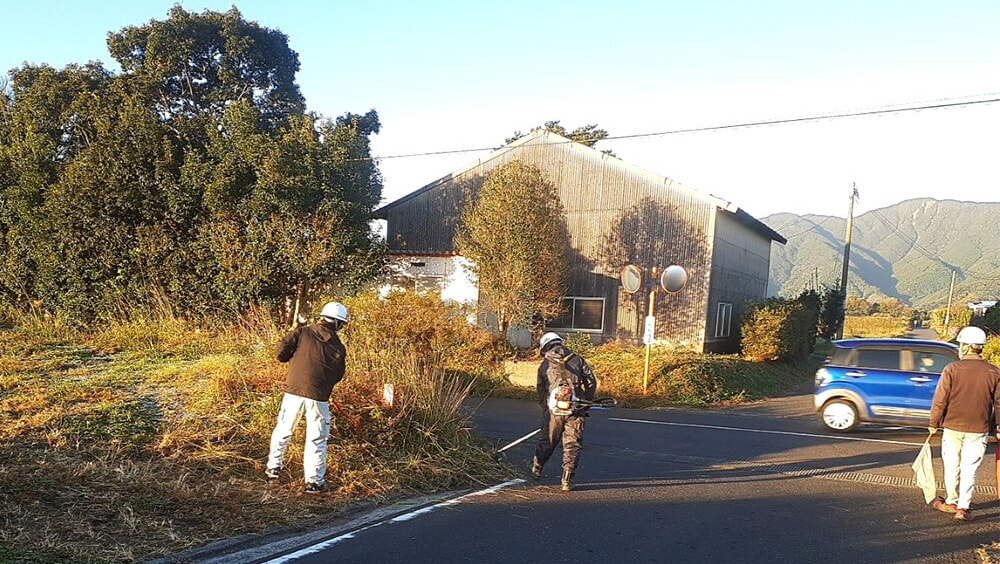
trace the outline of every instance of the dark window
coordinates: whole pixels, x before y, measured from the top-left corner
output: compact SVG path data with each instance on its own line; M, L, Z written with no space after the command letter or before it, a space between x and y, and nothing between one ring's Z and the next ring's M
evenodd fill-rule
M869 349L859 348L857 351L857 357L856 366L862 368L877 369L900 370L900 350L878 349Z
M573 328L578 329L597 330L601 330L603 326L603 311L604 301L600 299L580 299L575 299Z
M549 321L547 326L551 328L573 329L578 330L599 331L603 330L604 298L597 298L570 297L565 299L566 314L558 318Z

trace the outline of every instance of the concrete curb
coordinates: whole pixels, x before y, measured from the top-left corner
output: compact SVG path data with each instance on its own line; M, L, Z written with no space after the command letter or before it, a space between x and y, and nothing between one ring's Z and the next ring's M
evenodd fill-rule
M257 534L248 534L212 542L204 546L188 550L178 554L149 561L144 564L244 564L269 560L278 555L294 551L379 521L387 519L469 493L472 489L445 492L400 500L389 505L372 509L371 504L341 513L319 517L305 522Z

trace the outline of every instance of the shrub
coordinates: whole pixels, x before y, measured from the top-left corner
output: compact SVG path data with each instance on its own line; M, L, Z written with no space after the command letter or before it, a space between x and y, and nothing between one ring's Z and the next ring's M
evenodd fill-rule
M741 330L743 359L758 362L768 360L792 360L806 358L811 351L810 337L816 325L816 313L798 301L779 298L772 298L757 302L748 302L744 312Z
M470 312L458 306L442 302L439 297L408 292L391 292L383 299L375 292L369 292L344 300L350 312L351 321L342 333L348 348L348 369L364 372L384 372L387 351L399 352L402 357L415 359L418 367L436 366L449 373L487 380L502 378L504 349L502 343L493 335L469 324Z
M987 341L982 354L983 358L989 362L997 366L1000 366L1000 337L990 337Z
M941 337L946 340L953 340L961 328L970 324L972 312L964 303L953 305L948 316L948 331L945 335L945 319L948 312L947 308L940 308L936 309L931 312L931 327L936 330Z

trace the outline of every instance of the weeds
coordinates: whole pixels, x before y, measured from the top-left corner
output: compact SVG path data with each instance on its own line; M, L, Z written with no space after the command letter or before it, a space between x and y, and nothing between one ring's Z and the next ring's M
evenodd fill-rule
M788 389L810 377L816 369L814 359L795 363L777 362L752 362L740 359L737 355L700 354L657 347L651 349L648 387L644 393L643 384L645 348L616 342L612 342L595 347L585 357L599 379L598 395L615 397L621 407L644 407L669 404L698 406L733 403L762 398ZM530 390L504 390L503 395L534 398L533 385Z
M490 482L508 475L473 434L460 408L472 387L499 372L490 338L460 329L437 330L451 322L421 321L425 331L417 346L407 346L401 337L390 348L375 340L367 342L360 328L346 334L349 364L346 378L333 392L346 417L335 412L328 452L328 494L314 497L301 495L303 428L299 428L286 459L286 472L279 484L265 485L262 476L270 433L280 404L285 368L271 358L280 332L268 319L250 317L236 325L199 325L162 313L109 323L89 334L77 334L59 324L50 326L29 315L4 317L11 328L0 332L0 480L0 561L49 562L133 562L175 552L216 539L277 527L357 503ZM397 323L400 304L371 301L367 314L388 326ZM384 382L395 385L398 400L391 408L380 402ZM407 301L410 317L427 318L422 304Z
M845 337L873 338L878 337L896 337L905 335L908 330L909 320L905 318L898 318L883 316L845 316L843 333Z

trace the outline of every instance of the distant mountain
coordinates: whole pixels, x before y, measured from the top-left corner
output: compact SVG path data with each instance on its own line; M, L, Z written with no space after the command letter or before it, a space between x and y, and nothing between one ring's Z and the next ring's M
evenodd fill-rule
M931 309L946 305L952 270L957 271L955 300L1000 299L1000 203L961 202L952 200L914 199L855 216L848 282L848 294L865 298L896 297L920 309ZM841 277L846 219L828 216L782 213L766 217L761 220L788 239L787 245L772 245L769 295L794 296L818 282L830 286L837 286Z

